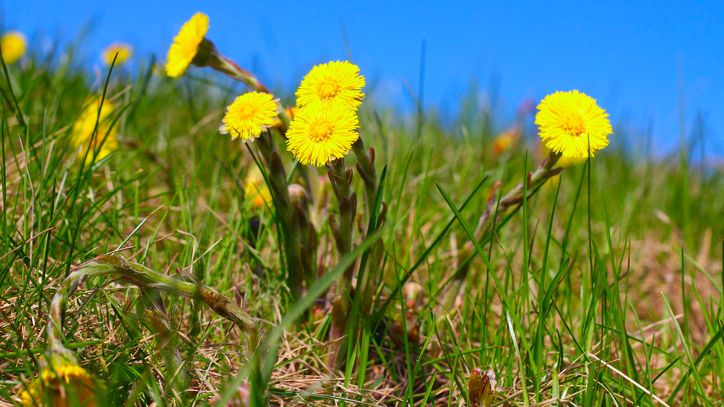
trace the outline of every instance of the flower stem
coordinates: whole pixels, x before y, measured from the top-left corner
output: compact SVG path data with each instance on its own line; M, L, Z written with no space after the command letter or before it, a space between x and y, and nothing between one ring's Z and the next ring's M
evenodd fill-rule
M258 92L271 93L267 87L255 76L249 71L241 67L232 60L224 55L217 52L213 62L209 65L213 68L236 80L243 82L252 89ZM284 106L279 101L278 115L282 123L282 132L284 133L288 129L290 118Z
M301 222L292 205L289 194L286 173L280 157L276 150L270 133L266 133L257 139L256 144L266 165L267 177L266 181L269 187L278 216L283 235L287 268L287 278L288 286L292 292L292 300L301 298L304 290L303 282L306 269L301 258L302 245L301 241L302 235Z
M522 181L497 201L496 196L501 184L494 185L487 203L486 208L480 218L475 231L476 240L481 244L494 232L493 227L499 218L510 209L517 210L523 200L523 193L527 190L528 198L532 197L547 180L560 173L562 169L554 167L561 155L557 153L551 152L547 158L533 171L527 174L526 180L527 186ZM458 254L459 265L441 301L442 310L451 310L466 278L472 259L475 254L476 248L472 241L468 240Z
M339 214L338 220L335 216L330 219L330 225L340 258L352 250L352 246L354 230L354 222L356 214L357 204L356 194L352 189L352 185L353 171L345 166L344 159L337 159L327 165L329 179L338 202ZM351 283L354 266L352 264L345 272L343 278L344 286L343 290L348 296Z
M352 169L346 167L343 157L327 164L328 176L338 203L339 213L338 219L334 217L330 217L330 225L340 259L352 250L354 226L357 206L356 194L352 189L352 182L353 174ZM342 339L347 327L347 316L352 288L352 280L355 266L354 263L347 268L337 284L336 291L332 300L330 339L330 354L327 362L329 366L337 366L341 359L339 354L340 350L345 348L345 343Z
M219 53L218 56L218 62L211 65L214 68L236 80L238 80L246 84L251 88L259 92L270 93L268 89L252 73L241 67L232 60L224 55Z
M234 323L247 333L251 344L255 344L257 339L257 325L255 321L232 301L212 288L195 283L184 281L150 269L142 265L129 262L122 257L111 255L102 255L90 261L80 265L65 278L51 300L46 336L50 359L56 359L61 358L66 361L77 363L74 353L64 346L62 333L63 311L70 295L85 278L103 275L115 277L144 289L156 289L191 298L199 299L218 314Z
M379 181L375 167L375 150L371 147L365 150L364 141L360 137L353 145L353 150L358 162L356 167L364 184L368 217L368 225L367 236L380 229L385 222L386 212L386 206L383 201L379 209L377 207L377 196L379 189ZM379 240L375 246L371 249L365 263L360 266L358 286L360 292L355 294L361 296L361 315L367 315L371 308L374 294L375 281L381 276L374 272L379 270L385 252L383 240ZM365 268L370 270L365 279Z
M361 137L354 143L352 148L358 162L357 169L364 184L367 203L367 211L371 214L374 208L378 186L378 181L374 164L375 158L375 150L372 148L366 150L362 139Z

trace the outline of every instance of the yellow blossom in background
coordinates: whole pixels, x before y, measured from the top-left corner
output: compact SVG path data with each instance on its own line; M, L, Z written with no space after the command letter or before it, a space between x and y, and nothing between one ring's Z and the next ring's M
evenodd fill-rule
M517 125L513 125L505 131L499 134L493 141L492 146L493 152L496 156L499 155L513 147L518 141L521 137L521 128Z
M327 63L314 66L302 81L296 93L297 105L301 107L314 102L334 102L350 109L355 109L360 105L364 95L362 89L365 85L365 78L360 75L360 70L358 66L346 61L333 61Z
M101 108L99 99L95 99L85 105L82 112L72 127L71 144L78 150L78 154L82 159L85 155L87 163L91 161L95 152L99 148L98 145L102 140L103 143L97 153L96 161L100 160L105 157L117 148L117 131L115 127L111 128L112 121L109 117L114 110L113 104L106 100ZM97 120L98 126L94 135ZM87 156L85 154L90 147Z
M231 134L232 138L240 137L244 141L261 136L262 132L273 126L277 118L278 101L271 94L259 92L248 92L236 98L232 104L227 107L227 111L223 119L223 123L220 130L223 134Z
M539 134L545 146L549 149L566 157L578 158L589 156L589 149L592 156L598 151L606 147L609 142L608 137L613 131L606 111L598 106L593 98L576 90L564 92L556 92L545 97L538 106L535 121L539 128Z
M115 62L116 66L121 65L128 61L133 54L133 48L129 44L123 43L113 43L104 49L102 55L102 59L104 64L109 66L113 63L114 57L116 58Z
M244 185L244 192L246 200L250 200L253 208L259 209L271 203L271 195L262 174L258 168L254 166L249 169L245 178Z
M2 52L2 56L6 64L11 64L17 61L25 54L27 47L27 43L25 37L22 33L15 31L4 33L0 39L0 47Z
M51 368L44 368L39 377L30 382L20 394L22 406L77 406L94 407L98 405L94 380L89 373L79 366L74 364L64 364Z
M203 13L198 12L192 16L190 20L184 23L174 40L167 53L166 74L170 77L174 78L181 77L195 58L200 45L204 39L209 27L209 19L207 15Z
M287 132L287 148L301 164L312 164L318 166L323 166L332 160L344 157L350 150L353 144L359 137L357 130L359 126L358 118L355 112L342 105L335 103L330 104L316 102L299 109Z
M287 115L290 120L293 120L294 116L298 110L299 109L295 106L290 106L285 108L285 111ZM273 128L277 128L278 129L283 127L283 123L281 119L277 117L271 127Z

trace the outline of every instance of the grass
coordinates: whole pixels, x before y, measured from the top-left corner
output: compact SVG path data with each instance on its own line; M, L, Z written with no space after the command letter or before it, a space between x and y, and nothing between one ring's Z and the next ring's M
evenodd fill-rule
M319 231L318 265L321 277L297 302L287 299L280 237L273 207L257 209L243 195L243 177L255 163L246 147L217 132L224 109L243 88L197 69L178 82L156 76L150 66L94 75L74 60L71 49L66 59L34 57L2 70L2 213L0 221L0 399L12 403L25 384L39 372L51 297L75 266L102 254L115 253L151 269L218 289L259 322L263 336L261 346L194 298L155 293L100 276L80 284L66 306L63 336L83 367L104 382L109 405L207 405L248 392L274 404L461 405L469 401L468 377L476 367L496 374L495 405L722 405L724 372L722 241L724 234L724 178L721 167L695 167L684 148L677 158L647 156L620 146L638 136L618 128L611 146L588 163L564 169L558 183L549 182L514 211L496 218L494 239L478 240L474 231L495 182L509 190L540 162L532 128L527 128L524 142L498 156L490 152L493 136L508 125L489 108L468 100L456 121L447 125L432 111L422 111L409 122L375 101L373 85L361 113L361 137L377 151L377 171L383 179L369 225L356 225L357 248L338 261L328 217L337 208L328 186L319 189L310 213ZM356 302L343 370L328 369L329 305L324 293L354 261L364 263L379 238L385 244L382 264L359 267L374 278L377 300L367 318ZM122 147L103 160L83 166L69 143L71 127L87 97L102 94L119 107L114 117ZM364 240L364 231L372 231L386 201L386 223ZM309 169L313 185L321 184L326 171ZM363 183L356 176L353 186L362 197ZM473 244L469 257L460 256L466 244ZM164 312L151 311L160 300ZM289 173L292 159L283 152Z

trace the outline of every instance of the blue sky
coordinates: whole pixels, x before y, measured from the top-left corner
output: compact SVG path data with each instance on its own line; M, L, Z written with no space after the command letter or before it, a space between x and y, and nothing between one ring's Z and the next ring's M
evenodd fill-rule
M408 87L417 90L422 42L426 47L424 103L453 115L474 81L483 86L497 80L500 98L512 109L524 98L539 98L553 91L577 88L596 98L611 114L614 123L625 123L633 129L653 128L654 150L662 154L676 147L679 136L679 95L683 95L686 129L690 131L697 113L704 116L710 153L724 155L724 0L693 1L547 2L419 1L257 1L207 2L183 0L165 1L62 2L43 0L1 0L4 27L24 31L38 44L44 39L71 40L87 22L94 25L86 43L90 63L97 63L100 50L111 41L125 41L134 45L138 55L157 54L161 59L178 27L196 11L208 13L211 23L209 36L222 51L244 66L257 66L264 81L291 89L314 63L350 57L368 77L379 81L390 104L409 105Z

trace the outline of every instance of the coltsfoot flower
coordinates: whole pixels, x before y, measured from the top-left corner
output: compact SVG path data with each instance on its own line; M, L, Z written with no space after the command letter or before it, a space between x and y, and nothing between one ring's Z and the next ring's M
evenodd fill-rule
M182 76L188 67L194 60L204 39L209 27L209 19L207 15L203 13L197 12L183 25L178 33L174 38L173 42L169 49L167 54L166 73L169 77L176 78Z
M361 103L364 96L362 89L365 85L365 79L361 74L358 66L347 61L333 61L327 63L314 66L302 81L296 93L297 104L300 108L314 102L333 102L341 105L349 109L356 109Z
M27 47L27 43L25 37L22 33L15 31L11 31L2 35L0 39L0 46L3 58L6 64L11 64L17 61L25 54Z
M114 57L116 58L115 63L116 66L121 65L128 61L133 54L133 48L129 44L123 43L114 43L111 44L103 50L102 57L103 63L108 66L109 66L113 63Z
M100 103L100 99L94 99L87 103L80 115L72 127L71 143L78 151L79 158L86 156L86 164L91 161L97 149L96 161L100 160L108 155L117 148L117 131L115 127L111 127L112 121L109 117L115 108L112 102L105 100L101 108ZM98 126L96 130L96 121L98 121ZM89 148L88 155L85 154Z
M252 207L256 209L261 209L267 205L271 204L271 197L270 192L268 188L262 181L261 183L255 182L247 182L244 187L244 191L247 199L251 199Z
M510 149L520 140L522 132L520 126L514 125L509 128L503 132L498 135L493 141L492 145L493 153L497 156Z
M613 131L606 111L597 105L595 99L577 90L563 92L556 92L545 97L538 106L535 121L539 128L539 134L545 147L565 157L575 158L588 157L590 152L591 156L608 145L609 141L608 137Z
M324 103L316 102L308 105L298 110L287 132L287 148L301 164L323 166L332 160L344 157L350 150L353 144L359 137L357 130L359 126L358 118L355 112L337 103Z
M222 121L222 124L219 130L223 134L231 134L232 138L240 138L244 141L259 137L266 130L273 126L277 120L279 102L271 94L259 92L248 92L237 97L232 104L227 107L227 111Z
M244 187L244 192L246 199L251 201L251 206L256 209L260 209L267 205L271 204L271 194L259 169L255 165L249 169L249 170L245 178Z
M88 372L81 367L73 363L66 363L51 367L47 367L42 370L40 375L31 382L27 386L20 394L20 399L23 406L78 406L93 407L98 405L96 392L97 388L93 378Z

